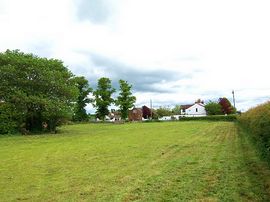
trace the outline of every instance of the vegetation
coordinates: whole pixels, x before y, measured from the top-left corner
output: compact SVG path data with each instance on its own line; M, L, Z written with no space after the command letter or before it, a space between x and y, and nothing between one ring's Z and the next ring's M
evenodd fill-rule
M20 132L24 134L29 133L47 131L56 132L56 127L60 125L64 122L71 119L74 121L88 121L89 117L86 112L85 108L87 104L92 103L96 109L96 117L103 120L109 113L108 107L114 102L112 95L115 91L111 84L110 78L99 78L97 88L93 93L95 100L89 99L88 94L93 91L89 86L88 82L83 76L79 77L74 76L64 65L62 61L54 59L41 58L32 54L26 54L17 50L12 51L8 50L0 55L0 134L3 134ZM131 94L131 86L126 81L120 80L120 93L115 103L120 107L122 118L126 118L128 113L128 109L132 107L137 98Z
M241 125L246 129L253 139L255 143L259 149L263 157L267 159L270 164L270 102L267 102L251 109L241 115L238 119Z
M112 89L111 80L108 78L103 77L98 80L98 83L97 88L93 93L93 94L95 97L94 101L94 105L97 109L96 114L97 118L104 120L105 116L109 114L109 112L108 108L114 101L113 97L112 99L112 95L115 91L115 89L113 87Z
M74 75L64 66L61 60L41 58L32 54L26 54L17 50L13 51L8 50L0 55L0 100L1 104L0 121L0 133L10 133L19 129L24 133L44 130L55 131L57 125L61 124L63 120L71 117L73 104L77 96L78 91L75 85L74 79Z
M205 106L205 109L207 113L207 115L219 115L223 114L221 105L219 103L212 101L208 102Z
M230 102L227 98L223 97L224 98L219 98L219 103L221 106L223 114L231 114L236 113L236 109L232 106Z
M179 117L179 120L182 121L196 121L194 120L199 121L203 120L210 121L232 121L232 122L237 120L237 116L235 115L208 115L210 116L194 117Z
M136 102L136 97L132 95L131 89L132 87L132 85L130 85L126 82L128 81L120 80L119 79L120 91L118 98L117 96L116 105L118 105L119 106L121 114L121 118L125 120L128 116L128 110L133 107L134 107L134 103Z
M173 115L172 111L171 110L171 109L165 107L161 107L157 109L156 108L155 113L156 113L158 117L169 116Z
M230 114L234 114L236 113L236 109L232 106L230 102L227 98L223 97L224 98L219 98L218 102L213 101L209 101L205 106L205 109L208 115L215 115Z
M86 112L85 108L87 104L91 103L92 100L88 98L89 93L92 92L92 88L89 87L88 80L87 80L83 77L76 77L75 80L77 87L79 90L79 95L76 102L73 119L75 121L85 121L89 120L89 118Z
M144 105L142 108L143 116L144 119L154 118L152 117L153 115L153 111L155 110L148 108L148 107Z
M175 105L175 106L172 110L172 114L175 115L179 115L181 112L181 105Z
M62 127L58 135L26 136L12 136L0 137L0 194L2 202L20 200L39 201L171 201L267 201L270 196L270 172L267 166L257 157L254 149L243 132L238 130L234 123L228 122L176 122L137 124L85 124L71 125Z
M1 101L0 102L0 134L15 133L16 133L18 129L21 122L23 122L23 115L19 113L16 109L16 106L13 104Z

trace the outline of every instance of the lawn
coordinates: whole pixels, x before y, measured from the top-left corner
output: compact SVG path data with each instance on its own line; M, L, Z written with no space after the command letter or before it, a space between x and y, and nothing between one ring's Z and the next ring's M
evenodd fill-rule
M71 125L62 127L59 134L27 136L10 136L0 137L0 201L120 201L188 201L270 201L270 171L266 164L260 159L246 134L238 130L234 122L221 122L191 121L189 122L138 123L116 124L87 124Z

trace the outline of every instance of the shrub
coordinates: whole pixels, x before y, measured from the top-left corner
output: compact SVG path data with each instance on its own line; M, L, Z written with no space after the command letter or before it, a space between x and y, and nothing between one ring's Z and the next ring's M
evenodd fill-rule
M270 162L270 103L269 101L265 103L251 109L241 115L238 119L241 126L248 130L253 139L260 150L261 154Z

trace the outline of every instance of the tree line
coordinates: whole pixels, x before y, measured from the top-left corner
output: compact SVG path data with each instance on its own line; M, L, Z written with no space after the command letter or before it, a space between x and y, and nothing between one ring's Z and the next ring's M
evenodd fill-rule
M232 106L230 101L225 97L221 97L223 98L220 98L216 101L209 101L204 105L207 113L207 115L217 115L234 114L236 113L236 109ZM155 110L153 110L153 118L157 118L156 119L160 117L167 116L179 115L181 110L181 105L175 105L172 109L168 107L160 107ZM197 103L199 101L198 99Z
M84 107L91 102L96 109L96 116L102 120L109 113L108 108L113 102L120 107L122 118L126 118L128 113L128 109L134 105L136 98L132 95L131 90L132 86L127 81L119 80L120 90L119 96L114 100L111 95L117 91L112 87L110 78L99 78L96 90L92 89L85 78L76 76L64 66L62 60L42 58L32 54L27 54L17 50L8 50L0 54L0 134L9 133L14 133L18 131L24 133L46 131L56 132L56 127L68 120L82 121L87 120L88 116ZM94 99L89 98L89 93L93 93Z
M225 97L221 98L219 98L218 101L210 101L205 105L205 109L208 115L219 115L230 114L234 114L236 113L236 109L232 106L231 102Z

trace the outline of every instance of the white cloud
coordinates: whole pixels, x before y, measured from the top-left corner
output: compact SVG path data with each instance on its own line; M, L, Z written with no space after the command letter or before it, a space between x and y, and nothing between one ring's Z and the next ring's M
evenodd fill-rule
M18 49L44 56L62 59L75 74L85 75L90 79L105 75L118 75L118 70L109 67L105 71L95 65L91 58L91 52L120 62L126 68L132 67L132 71L150 72L163 70L175 72L176 77L179 73L179 81L175 80L162 79L152 84L157 88L174 90L170 93L137 92L138 104L147 103L150 98L161 104L192 102L197 98L208 99L217 98L221 96L231 96L231 90L235 88L239 109L245 109L268 99L270 87L268 80L270 47L270 29L269 25L270 13L270 2L266 0L230 0L226 1L214 0L191 0L187 1L181 0L111 0L107 1L63 0L56 1L50 0L43 1L27 0L23 1L15 0L1 0L0 5L0 22L1 26L0 39L0 52L9 49ZM182 72L192 76L185 79L181 78Z

